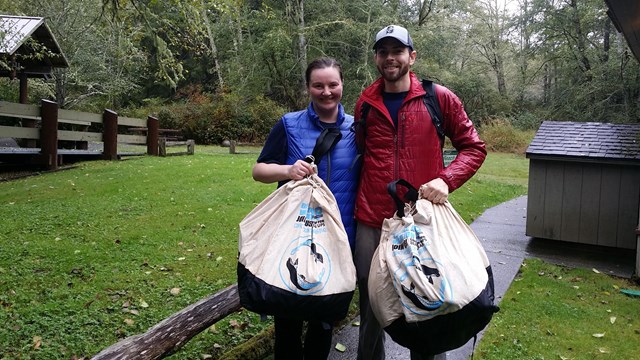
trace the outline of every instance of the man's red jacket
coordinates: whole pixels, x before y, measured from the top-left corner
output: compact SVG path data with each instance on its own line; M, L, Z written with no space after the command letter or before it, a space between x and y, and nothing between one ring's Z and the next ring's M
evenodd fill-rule
M372 227L380 228L384 219L392 217L395 211L395 205L387 190L388 183L401 178L407 180L417 189L423 184L439 177L448 185L450 193L458 188L476 173L486 157L485 145L464 110L461 102L455 94L444 86L436 85L436 91L443 118L444 132L458 152L457 158L448 166L444 167L440 140L434 125L422 99L425 92L420 81L415 74L410 72L411 85L408 93L399 110L397 129L383 102L382 95L385 83L381 77L364 90L357 101L354 114L356 123L360 121L362 103L367 102L371 106L365 121L365 129L363 162L355 209L355 218L359 222Z

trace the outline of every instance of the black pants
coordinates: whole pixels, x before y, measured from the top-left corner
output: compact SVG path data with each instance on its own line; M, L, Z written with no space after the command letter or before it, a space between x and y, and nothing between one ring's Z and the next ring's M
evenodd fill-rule
M302 339L303 327L303 321L279 317L274 317L275 329L275 341L274 360L326 360L330 352L332 337L332 325L318 321L308 321L303 345Z

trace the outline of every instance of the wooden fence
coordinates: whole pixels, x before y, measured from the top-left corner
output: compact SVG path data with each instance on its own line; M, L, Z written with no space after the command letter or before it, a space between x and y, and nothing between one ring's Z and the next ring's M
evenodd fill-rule
M41 165L50 170L55 170L63 161L63 156L81 156L112 160L118 159L118 143L146 145L146 155L159 155L159 142L161 138L161 130L157 118L149 116L146 120L119 116L114 112L107 109L101 114L73 111L58 108L57 103L43 99L40 105L29 105L0 101L0 116L22 119L22 126L12 126L0 125L0 137L22 139L27 146L16 149L6 150L0 153L0 161L6 161L28 163ZM88 150L88 142L103 142L102 152L92 152ZM73 150L59 148L59 143L70 142L77 144ZM131 128L144 128L145 132L141 134L134 134L128 133ZM193 140L187 143L188 153L193 154ZM72 130L59 129L59 124L64 124ZM91 129L101 128L101 132L91 132ZM36 149L36 141L40 142L40 147Z

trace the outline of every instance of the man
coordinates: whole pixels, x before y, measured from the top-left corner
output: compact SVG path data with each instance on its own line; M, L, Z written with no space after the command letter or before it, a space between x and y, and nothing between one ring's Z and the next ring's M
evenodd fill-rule
M474 175L486 157L485 146L463 108L461 101L451 90L436 84L437 100L441 108L444 132L458 151L456 159L445 169L443 162L440 138L422 99L425 92L419 78L410 70L417 57L411 37L405 27L390 25L377 32L374 47L374 60L381 77L363 91L356 104L355 121L361 122L363 102L369 105L364 126L356 126L356 136L364 146L362 171L356 202L355 217L358 223L354 256L359 286L361 324L359 337L358 360L371 360L384 359L384 333L374 316L369 305L367 284L372 257L379 242L383 220L394 216L395 206L386 189L387 183L401 178L406 180L419 190L422 197L434 203L445 203L449 193L459 187ZM412 352L411 359L427 360ZM444 354L426 359L444 359Z

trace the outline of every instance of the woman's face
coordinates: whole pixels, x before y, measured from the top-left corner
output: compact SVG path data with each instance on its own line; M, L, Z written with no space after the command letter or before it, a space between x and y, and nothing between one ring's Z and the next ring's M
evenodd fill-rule
M335 110L340 102L342 97L343 86L338 68L332 67L327 67L313 70L310 75L310 79L308 89L311 99L317 112L331 112Z

